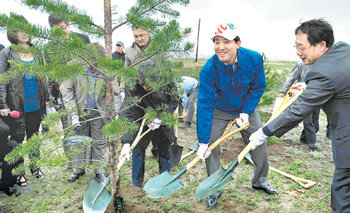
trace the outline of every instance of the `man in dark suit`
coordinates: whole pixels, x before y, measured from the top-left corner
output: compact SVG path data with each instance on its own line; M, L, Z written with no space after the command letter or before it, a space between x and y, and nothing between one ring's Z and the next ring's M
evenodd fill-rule
M297 54L305 64L312 64L312 68L307 74L305 80L307 87L305 91L288 110L269 124L251 135L250 140L254 149L265 141L268 136L274 135L280 137L285 133L294 127L314 111L322 108L328 117L332 138L333 158L335 165L335 169L331 191L331 206L334 212L350 212L350 124L349 126L350 114L350 45L343 42L334 43L334 39L332 26L324 20L320 19L303 22L295 31Z

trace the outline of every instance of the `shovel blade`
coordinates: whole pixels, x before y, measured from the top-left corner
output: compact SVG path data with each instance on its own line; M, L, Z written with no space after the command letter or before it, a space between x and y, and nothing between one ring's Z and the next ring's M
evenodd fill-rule
M171 168L172 168L177 165L178 165L181 159L182 154L183 150L183 147L176 144L175 144L171 146Z
M211 175L198 186L195 196L195 198L200 199L202 199L208 197L221 189L234 180L230 173L229 175L228 173L225 169L221 168Z
M104 184L102 184L99 182L94 178L90 183L86 190L83 201L83 209L85 213L90 212L96 213L99 212L104 213L109 204L112 199L112 197L110 193L106 188Z
M172 175L168 172L166 171L161 174L149 180L145 185L143 189L147 193L146 196L152 198L158 198L166 196L174 192L175 192L184 187L182 183L177 179L173 179L176 177Z

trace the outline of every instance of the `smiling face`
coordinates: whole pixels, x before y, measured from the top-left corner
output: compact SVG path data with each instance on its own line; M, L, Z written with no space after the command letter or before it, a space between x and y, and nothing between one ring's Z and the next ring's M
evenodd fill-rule
M328 49L325 42L323 41L312 46L308 40L308 38L307 34L302 33L298 33L296 37L296 39L295 46L297 50L297 54L304 64L308 65L312 64L321 56L325 53Z
M216 36L214 40L214 49L216 54L221 62L229 64L233 64L235 62L237 55L237 51L241 43L241 41L237 41L236 43L233 39L232 41L228 40L221 36Z
M118 45L116 45L116 50L118 53L122 53L124 49L124 46Z

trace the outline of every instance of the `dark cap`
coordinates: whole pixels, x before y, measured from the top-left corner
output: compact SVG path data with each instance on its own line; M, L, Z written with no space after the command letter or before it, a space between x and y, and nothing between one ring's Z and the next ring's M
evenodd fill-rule
M118 46L124 46L123 42L122 41L118 41L116 44L116 46L120 45Z

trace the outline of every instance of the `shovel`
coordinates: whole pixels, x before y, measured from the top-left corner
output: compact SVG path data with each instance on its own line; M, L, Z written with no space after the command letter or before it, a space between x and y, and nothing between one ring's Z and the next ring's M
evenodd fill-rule
M178 133L178 125L176 124L174 128L175 136L176 138L173 145L171 145L171 168L172 168L177 165L178 165L181 160L182 153L183 151L183 147L178 145L177 143ZM180 107L177 107L174 113L175 118L177 117L178 113L178 108Z
M180 162L184 159L192 154L197 151L199 146L197 142L194 143L187 149L191 150L187 153L181 156Z
M103 213L105 211L109 204L112 199L111 193L106 189L110 182L110 176L108 176L105 181L101 183L99 182L94 178L93 179L90 183L86 190L83 201L83 208L84 212L99 212ZM145 135L153 129L153 126L146 131L141 135L146 119L143 119L140 129L135 139L130 148L130 153L134 149L143 136ZM117 174L125 162L126 161L126 157L124 156L119 162L117 166L116 172Z
M175 192L184 187L183 186L183 185L178 179L197 163L201 160L198 156L194 159L175 175L171 175L170 173L166 171L159 175L149 180L145 185L143 189L146 191L148 197L153 198L158 198L166 196ZM218 146L218 145L229 137L246 128L250 125L248 124L247 124L234 131L231 132L220 138L216 141L210 146L208 147L207 151L211 151ZM236 122L236 119L235 121L232 122Z
M286 177L296 182L302 186L304 188L309 188L315 185L316 183L316 182L302 178L294 176L290 174L279 170L273 167L269 166L269 169ZM244 157L253 165L255 164L253 162L251 156L249 153Z
M221 167L214 173L201 183L197 189L195 196L195 198L200 199L205 198L211 195L220 190L228 184L233 181L232 173L235 168L244 158L251 150L251 143L249 143L239 155L234 160L230 165L227 170ZM287 101L287 103L280 107L276 112L266 123L264 126L268 124L277 117L291 105L294 103L297 98L304 90L304 88L293 88L299 90L299 92L294 96Z
M199 146L198 143L193 143L188 149L191 151L181 156L180 162L184 159L192 154L197 151ZM227 134L232 128L235 123L236 122L231 122L230 126L227 129L223 135L223 136Z

